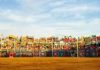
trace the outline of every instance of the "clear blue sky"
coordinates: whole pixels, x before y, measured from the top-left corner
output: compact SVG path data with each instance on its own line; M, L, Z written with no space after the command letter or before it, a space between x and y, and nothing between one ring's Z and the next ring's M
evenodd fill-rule
M93 34L100 35L100 0L0 0L0 34L9 35L7 34L24 35L32 35L38 37L45 36L49 36L53 35L58 36L67 35L78 36L85 35L89 35Z

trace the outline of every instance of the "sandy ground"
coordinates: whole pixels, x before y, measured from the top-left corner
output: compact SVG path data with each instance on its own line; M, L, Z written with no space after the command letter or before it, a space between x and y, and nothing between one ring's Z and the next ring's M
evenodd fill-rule
M63 57L65 58L59 57L61 58L54 57L56 58L52 57L34 57L32 58L0 58L0 70L100 70L100 58L76 58L70 57L72 58Z

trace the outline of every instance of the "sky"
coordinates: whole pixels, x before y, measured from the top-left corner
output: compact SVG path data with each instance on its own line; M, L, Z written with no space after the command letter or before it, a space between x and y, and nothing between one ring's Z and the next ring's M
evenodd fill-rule
M27 35L37 37L55 36L68 36L70 35L75 36L92 35L100 35L100 0L0 0L0 34L7 35L11 34L18 35Z

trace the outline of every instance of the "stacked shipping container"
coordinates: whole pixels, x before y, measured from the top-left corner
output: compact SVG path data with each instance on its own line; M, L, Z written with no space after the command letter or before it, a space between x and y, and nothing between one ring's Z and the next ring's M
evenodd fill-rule
M52 37L44 38L37 39L32 37L26 36L23 37L23 36L19 38L12 35L9 36L4 38L0 38L0 56L3 57L9 57L7 56L12 57L53 57L51 56L58 57L77 57L75 56L84 57L99 57L100 55L100 36L86 37L75 38L70 36L71 37L66 37L58 39L60 38L56 37Z

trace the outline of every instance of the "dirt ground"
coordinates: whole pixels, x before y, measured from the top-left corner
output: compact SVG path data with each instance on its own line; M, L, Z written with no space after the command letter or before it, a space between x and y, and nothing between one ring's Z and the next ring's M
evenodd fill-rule
M37 57L27 58L23 57L25 58L0 58L0 70L100 70L100 58L78 58L70 57L72 58L68 57L70 58L65 57L61 58L63 57Z

